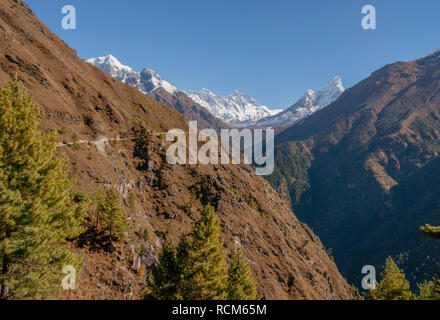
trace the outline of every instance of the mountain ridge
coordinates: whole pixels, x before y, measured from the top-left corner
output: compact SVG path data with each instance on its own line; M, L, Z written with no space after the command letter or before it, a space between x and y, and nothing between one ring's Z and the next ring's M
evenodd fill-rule
M162 78L158 73L151 69L145 68L138 72L134 71L132 68L121 63L118 59L111 55L101 57L88 59L87 62L92 65L103 71L117 80L129 85L138 90L153 97L157 101L173 108L185 115L188 120L197 121L200 128L212 128L218 131L222 129L229 128L229 126L213 115L191 99L183 92Z
M254 99L248 95L235 90L228 96L220 97L216 95L208 89L205 88L199 91L187 90L186 92L188 96L211 112L214 115L233 126L251 126L259 120L266 117L280 113L282 109L272 110L259 103Z
M436 256L440 247L432 241L423 238L419 231L419 224L429 223L435 225L440 224L440 215L436 215L438 203L432 200L435 195L430 195L428 202L418 191L418 186L407 183L411 176L421 176L420 170L426 171L423 176L436 175L436 166L428 164L438 161L440 149L440 62L438 52L410 62L399 62L385 66L343 93L336 101L278 134L276 140L275 172L269 179L271 183L285 198L290 200L294 211L321 236L325 244L333 249L335 258L344 275L352 282L357 283L362 276L359 272L364 265L381 266L387 256L410 253L402 265L415 280L421 282L435 273L436 263L426 264L426 256ZM433 192L440 199L437 187ZM419 200L409 202L409 197Z
M62 299L141 299L147 275L166 243L176 243L181 236L188 233L192 225L198 218L205 202L209 200L215 207L222 224L222 240L228 244L227 253L239 246L251 263L253 273L259 284L259 291L265 299L354 299L353 291L339 273L337 267L327 254L318 237L304 224L297 220L286 202L280 198L274 190L247 165L228 166L196 165L171 166L165 161L167 144L162 133L172 127L188 131L188 122L182 114L134 88L111 77L97 68L81 60L73 49L69 47L39 20L22 0L6 0L0 2L0 84L4 85L17 75L44 113L40 129L46 132L57 130L59 134L59 154L67 156L72 173L77 179L76 188L91 195L100 187L115 188L121 200L120 205L128 224L126 240L115 243L111 251L106 251L87 242L72 241L72 249L84 258L84 267L77 283L77 290L59 294ZM144 140L134 139L140 132L147 136ZM93 143L78 143L98 140L99 147Z

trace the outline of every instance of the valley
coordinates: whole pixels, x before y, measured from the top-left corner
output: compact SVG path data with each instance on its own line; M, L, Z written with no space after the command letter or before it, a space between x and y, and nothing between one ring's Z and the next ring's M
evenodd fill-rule
M424 239L419 230L419 225L440 223L438 213L438 191L436 185L436 165L439 155L439 64L438 51L428 56L408 63L401 62L386 66L344 93L331 105L276 136L275 173L268 179L285 198L290 200L296 213L316 231L328 248L332 248L337 264L352 283L357 283L361 277L360 271L364 265L382 265L388 255L402 260L402 265L415 283L431 277L438 268L438 244L433 240ZM415 177L433 177L433 181L419 180Z
M261 43L250 45L263 31L247 39L240 33L252 28L219 29L212 39L200 30L198 42L211 41L208 46L194 46L193 31L210 23L202 15L193 21L184 17L164 21L160 28L130 29L117 47L115 40L129 22L142 23L130 16L130 21L113 21L93 47L87 38L80 40L78 28L50 29L23 0L0 0L0 300L181 300L440 300L440 250L439 235L440 213L440 50L410 61L399 61L391 53L381 58L376 54L362 66L344 60L342 50L333 44L333 54L321 49L321 45L354 41L361 31L377 37L376 27L350 33L352 38L337 34L318 42L306 32L294 34L301 46L286 51ZM259 103L254 97L233 88L242 86L260 98L260 91L275 101L291 102L283 110ZM210 310L203 306L176 304L175 315L207 316ZM75 274L73 287L59 286L66 270ZM265 40L286 47L285 37L270 34ZM294 81L291 65L308 72ZM237 53L245 46L260 59ZM218 39L228 43L233 36L236 45L230 48ZM72 6L69 19L81 11ZM70 47L67 43L80 43L81 50ZM162 39L155 38L156 29L164 33ZM184 31L172 29L177 20ZM169 77L167 81L147 64ZM217 81L217 71L228 83ZM173 37L178 33L188 44ZM82 59L84 52L95 58ZM192 70L184 64L192 61ZM353 84L360 74L363 80Z

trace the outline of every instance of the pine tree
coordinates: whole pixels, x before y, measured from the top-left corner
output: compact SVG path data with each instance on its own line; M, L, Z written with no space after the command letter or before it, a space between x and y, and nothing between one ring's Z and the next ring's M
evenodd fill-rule
M181 268L177 260L175 249L172 245L168 244L164 248L159 260L159 264L153 266L150 276L147 281L147 289L144 298L147 300L177 300L181 299L178 293L178 287L181 276Z
M179 284L179 292L184 300L222 300L227 298L226 290L227 276L227 271L223 249L223 243L220 239L220 222L215 212L215 208L208 204L202 211L202 217L195 226L191 235L191 241L184 240L179 245L177 257L179 263L182 267L182 279Z
M429 287L430 296L430 300L440 300L440 272L437 273L437 277L435 280L431 281L431 285Z
M376 289L370 291L366 297L375 300L410 300L412 296L410 289L410 284L406 279L405 275L402 270L400 270L391 257L388 257L381 276L382 280L376 287Z
M159 264L153 268L147 283L147 289L145 295L145 299L169 300L219 300L228 298L227 286L228 274L226 264L226 257L223 251L223 243L220 239L220 223L213 207L209 205L203 209L201 219L196 223L190 236L182 238L176 249L169 245L165 247L159 261Z
M16 78L0 90L0 282L2 299L44 298L61 286L62 268L67 265L73 265L79 273L82 260L68 249L67 239L73 239L84 231L83 224L88 207L80 201L74 201L71 189L74 181L69 175L65 157L57 157L55 134L44 134L38 130L42 112L25 90L19 80Z
M250 265L247 260L247 259L240 248L232 253L231 262L228 272L228 280L227 291L229 300L257 300L257 286L256 282L252 277L252 273Z
M125 234L128 229L125 217L120 207L120 199L117 193L113 187L104 191L99 191L95 198L96 203L98 211L99 223L104 235L105 236L109 237L110 241L116 238L116 240L125 238Z
M435 295L433 291L434 287L436 281L426 281L426 280L422 283L417 285L419 289L419 294L413 298L416 300L436 300L440 299L440 295L435 296Z

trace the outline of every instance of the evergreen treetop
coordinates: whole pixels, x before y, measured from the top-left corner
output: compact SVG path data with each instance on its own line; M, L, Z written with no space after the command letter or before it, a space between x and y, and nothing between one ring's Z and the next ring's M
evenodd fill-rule
M366 297L374 300L410 300L412 296L410 289L410 283L406 279L405 275L402 270L400 270L392 258L388 257L385 264L383 271L381 273L381 281L376 287L376 289L371 290Z
M220 240L220 222L215 212L214 207L207 205L202 211L201 218L195 226L191 235L191 241L183 240L179 246L179 262L183 269L183 278L180 287L183 300L219 300L226 299L225 286L227 279L227 271L223 249L223 241Z
M104 236L108 237L111 241L114 239L124 239L128 228L125 216L120 207L120 198L118 194L114 188L110 188L106 190L101 189L95 196L95 200L98 212L98 228L100 227L102 231Z
M61 282L63 265L74 265L79 272L82 260L68 249L67 240L75 238L85 230L84 225L87 207L82 201L74 201L72 187L74 182L69 174L65 157L58 157L56 149L56 137L54 133L46 134L38 130L42 112L27 93L17 77L0 90L0 266L1 299L43 298L47 297L49 293L57 289Z
M257 285L256 281L252 277L252 271L250 265L240 247L232 253L231 259L231 263L229 267L228 274L228 287L227 285L228 299L231 300L257 300Z

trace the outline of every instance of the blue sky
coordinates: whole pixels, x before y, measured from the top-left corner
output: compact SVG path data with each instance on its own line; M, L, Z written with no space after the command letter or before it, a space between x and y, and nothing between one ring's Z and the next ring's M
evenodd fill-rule
M45 23L83 58L87 58L112 54L125 64L139 71L144 67L153 68L164 78L181 89L196 89L207 88L219 95L227 95L235 89L247 93L265 105L284 108L290 106L308 89L318 89L326 85L333 76L340 75L346 88L352 86L382 66L391 62L413 60L440 47L440 0L411 1L393 0L264 0L158 0L154 1L148 0L25 0L40 18ZM369 4L375 6L377 11L377 29L366 31L361 28L362 7ZM74 5L77 11L77 30L65 30L61 28L62 6Z

